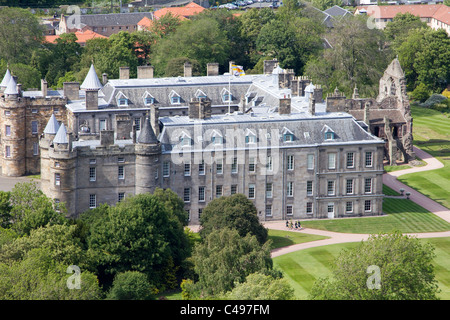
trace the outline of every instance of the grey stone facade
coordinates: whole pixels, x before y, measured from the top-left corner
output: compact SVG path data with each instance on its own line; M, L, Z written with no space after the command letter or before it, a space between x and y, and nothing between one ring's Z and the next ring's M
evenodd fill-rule
M113 205L127 196L154 191L156 187L173 189L185 202L185 208L190 212L190 223L197 224L203 208L214 198L242 192L255 203L260 220L331 218L382 215L382 178L385 141L367 131L367 125L343 110L332 110L323 99L320 86L311 84L309 79L295 76L291 70L281 70L274 61L269 61L264 74L239 76L218 75L214 70L209 76L200 77L153 78L153 72L142 72L138 79L129 79L125 73L122 79L113 79L101 84L94 71L90 72L81 86L68 82L62 91L41 91L4 94L0 103L2 110L17 108L22 113L14 119L15 154L20 151L22 141L33 141L31 137L23 138L19 124L32 106L39 106L36 119L41 118L36 136L40 146L35 165L40 167L42 191L56 202L65 203L71 217L104 203ZM10 169L3 155L1 164L16 175L23 175L27 169ZM27 156L13 154L11 161L19 162ZM2 134L3 147L9 142Z

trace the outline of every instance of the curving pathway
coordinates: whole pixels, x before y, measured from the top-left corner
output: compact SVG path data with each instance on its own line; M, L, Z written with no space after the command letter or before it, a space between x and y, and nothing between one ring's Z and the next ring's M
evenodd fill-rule
M438 169L444 166L441 162L424 151L414 146L414 151L418 157L427 163L425 166L406 169L383 174L383 183L394 190L405 189L405 192L411 192L410 199L414 202L443 219L450 222L450 210L440 204L398 181L397 177L404 174ZM271 252L273 257L300 250L325 245L350 242L360 242L369 238L370 234L354 234L333 232L313 229L304 229L296 232L300 232L330 237L327 239L293 245L276 249ZM407 234L419 238L446 237L450 237L450 231L439 232ZM286 230L285 221L264 222L265 227L271 229Z

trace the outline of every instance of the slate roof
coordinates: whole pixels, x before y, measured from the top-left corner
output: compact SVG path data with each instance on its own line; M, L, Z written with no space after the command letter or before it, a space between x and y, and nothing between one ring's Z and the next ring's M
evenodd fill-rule
M53 143L66 144L68 143L67 132L67 131L63 122L58 130L56 135L54 139L53 138Z
M149 117L146 117L146 118L140 131L139 138L138 136L137 142L143 144L153 144L158 142L158 141L150 123Z
M352 15L352 13L351 12L336 5L334 5L334 6L323 11L327 14L334 17L335 16L339 16Z
M11 76L7 86L4 92L6 94L12 94L10 95L18 94L17 85L16 81L15 81L14 77Z
M193 139L190 151L213 150L210 137L213 131L223 136L223 151L230 145L233 149L246 148L252 148L250 144L244 144L244 137L248 129L257 134L259 148L264 141L267 133L271 133L271 140L267 140L266 146L285 148L294 147L308 147L332 145L384 143L384 141L365 131L352 116L347 114L329 114L313 117L308 116L303 113L296 113L289 115L273 114L272 118L263 113L254 113L256 114L214 115L210 119L194 120L186 116L178 117L164 117L159 119L164 126L160 136L164 153L177 152L183 149L179 144L179 137L185 134ZM329 128L335 133L335 140L325 140L324 128ZM291 142L283 142L283 131L292 132L295 139ZM242 144L238 142L238 137L242 139ZM279 140L275 141L277 133ZM227 136L233 140L227 141ZM197 133L200 137L195 136Z
M7 69L3 78L2 82L0 83L0 87L7 87L8 84L11 78L11 74L9 70L10 69Z
M80 23L89 26L103 27L112 26L116 26L137 25L140 20L145 17L152 19L154 13L148 12L140 12L136 13L124 13L102 14L92 14L80 15Z
M81 89L88 90L99 90L103 87L97 75L93 64L91 64L91 66L86 77L80 87Z
M44 130L44 133L47 134L55 134L58 132L59 126L59 125L54 115L55 114L52 114Z
M401 111L397 109L369 109L369 118L370 124L384 125L384 117L386 116L392 123L397 124L405 123L407 122ZM364 120L364 110L349 110L348 112L358 120Z

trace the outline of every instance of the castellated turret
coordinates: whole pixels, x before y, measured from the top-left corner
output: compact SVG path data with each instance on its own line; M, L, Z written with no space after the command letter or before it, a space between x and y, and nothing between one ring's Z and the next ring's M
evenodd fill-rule
M3 175L12 176L23 176L26 172L26 163L25 158L26 154L25 125L25 115L26 109L25 104L21 96L20 88L17 84L15 77L11 76L8 69L1 84L2 94L0 108L0 112L2 116L1 123L2 125L0 130L1 134L1 144L2 148L0 152L1 156L1 166Z
M138 137L135 145L136 161L135 171L136 183L136 194L149 192L153 193L159 178L159 169L160 165L159 160L161 152L161 146L152 128L149 117L148 115L144 120L143 126ZM151 120L157 123L157 119ZM155 112L151 112L154 116Z
M58 128L56 134L54 134L57 123L53 116L46 127L47 131L40 141L41 155L41 188L46 195L57 203L64 203L70 216L75 212L77 197L76 187L77 163L77 152L72 150L72 135L67 130L63 122Z

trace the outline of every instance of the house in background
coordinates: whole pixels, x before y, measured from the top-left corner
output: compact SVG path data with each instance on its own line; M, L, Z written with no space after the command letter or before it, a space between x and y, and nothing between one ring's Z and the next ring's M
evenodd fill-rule
M85 46L86 42L87 41L91 39L98 38L108 38L106 37L88 29L84 31L76 31L75 34L77 38L76 42L80 44L80 46ZM56 43L56 38L57 40L60 36L58 35L48 35L50 36L45 36L45 40L48 42L52 43Z
M387 23L393 20L396 15L400 13L402 14L409 13L419 17L422 21L427 23L427 25L436 30L439 29L444 29L450 36L450 7L443 4L417 4L413 5L386 5L378 6L380 5L360 6L355 9L355 15L360 14L365 14L373 17L376 27L380 29L384 29Z

